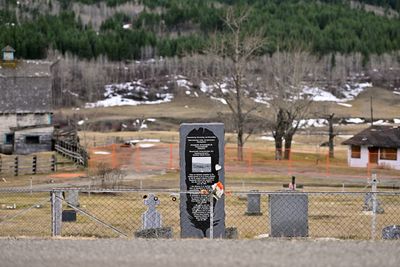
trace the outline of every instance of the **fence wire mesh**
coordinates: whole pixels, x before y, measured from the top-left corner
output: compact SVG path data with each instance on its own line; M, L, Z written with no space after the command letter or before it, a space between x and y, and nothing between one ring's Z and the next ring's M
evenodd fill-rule
M0 191L0 236L54 236L54 206L51 202L51 193L58 192L62 209L59 215L61 222L59 236L69 236L108 238L124 237L131 238L142 237L181 238L181 227L190 227L181 224L180 200L182 195L187 193L166 191L110 190L104 191L67 189L48 192L10 191ZM400 192L325 192L317 193L284 191L280 192L258 192L250 191L225 194L225 232L227 238L250 239L264 237L295 237L357 239L381 239L383 234L390 231L389 235L400 238L400 229L395 227L391 231L389 226L400 225Z

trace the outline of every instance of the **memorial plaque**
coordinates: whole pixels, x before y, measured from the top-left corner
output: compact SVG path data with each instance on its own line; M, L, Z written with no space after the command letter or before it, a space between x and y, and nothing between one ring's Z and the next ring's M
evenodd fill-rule
M221 123L207 123L205 124L182 124L180 128L180 190L187 192L194 192L194 194L182 194L180 201L180 212L181 234L181 238L200 237L198 238L209 237L210 225L210 197L207 195L200 195L199 192L204 189L210 192L212 185L218 182L224 183L224 125ZM216 237L225 237L225 223L224 196L220 200L213 199L213 236Z

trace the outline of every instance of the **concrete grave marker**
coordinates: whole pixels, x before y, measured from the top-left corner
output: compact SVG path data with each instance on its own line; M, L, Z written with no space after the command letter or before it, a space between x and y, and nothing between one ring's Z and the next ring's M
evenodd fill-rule
M180 200L180 212L181 238L204 237L209 237L210 233L210 197L207 195L202 195L198 194L201 190L211 192L213 184L220 182L224 185L224 125L220 123L188 124L181 124L180 131L180 190L194 192L194 194L182 194ZM213 197L213 237L225 237L225 223L224 196L218 200Z
M260 216L262 215L261 210L261 206L260 208L261 203L260 198L261 200L261 194L256 192L258 192L258 190L252 190L250 194L247 194L247 210L245 214L249 216Z
M160 202L156 196L152 194L148 194L150 195L144 200L144 204L149 207L148 208L142 215L142 229L148 229L161 228L162 224L162 220L161 215L156 209L156 208L160 203Z
M269 211L270 227L271 231L270 236L275 237L308 237L308 198L307 194L294 192L292 193L273 194L269 195Z
M66 196L65 201L70 204L74 207L79 207L79 191L77 190L68 190Z

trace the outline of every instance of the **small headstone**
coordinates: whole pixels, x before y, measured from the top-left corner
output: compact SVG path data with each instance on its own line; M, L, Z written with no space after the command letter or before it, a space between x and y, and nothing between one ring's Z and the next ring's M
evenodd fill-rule
M269 195L269 213L271 237L308 237L308 198L307 194L301 193L296 193L292 191L291 193L273 194Z
M261 194L256 192L258 192L258 190L252 190L247 196L247 210L245 214L249 216L260 216L262 215L260 206L261 204L260 202Z
M184 192L190 191L193 192L208 192L212 191L212 185L220 182L224 186L224 125L221 123L208 123L186 124L181 124L180 131L180 190ZM213 237L221 238L225 236L225 218L224 199L223 195L218 201L214 197L211 204L210 198L207 194L200 195L196 193L192 194L182 194L180 200L180 216L181 238L202 238L210 236L210 215L211 205L213 206Z
M162 227L164 228L159 228L145 229L138 231L135 233L135 237L138 238L173 238L173 232L171 227Z
M385 239L400 239L400 225L389 225L391 226L386 226L382 231L382 238Z
M142 215L142 229L150 229L161 228L162 226L162 220L161 215L156 209L156 205L157 207L160 203L160 202L156 196L152 194L149 195L149 196L145 198L144 203L149 208Z
M79 191L77 190L68 190L66 196L65 201L70 204L70 205L75 207L79 207Z
M225 230L225 238L228 239L238 239L238 229L235 227L226 227Z
M373 197L372 192L367 192L364 199L363 211L373 211ZM379 215L380 214L384 213L384 209L383 209L379 200L377 198L376 201L376 211Z

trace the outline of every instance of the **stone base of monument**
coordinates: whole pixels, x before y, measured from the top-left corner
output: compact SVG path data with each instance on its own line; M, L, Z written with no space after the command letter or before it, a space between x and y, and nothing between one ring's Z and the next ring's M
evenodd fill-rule
M135 232L135 237L138 238L157 238L166 239L173 238L173 232L171 227L163 227L161 228L157 228L145 229Z
M238 233L238 229L235 227L228 227L226 228L225 229L225 238L228 239L237 239L239 238Z
M386 226L382 231L382 238L385 239L400 239L400 225L389 225L391 226Z

